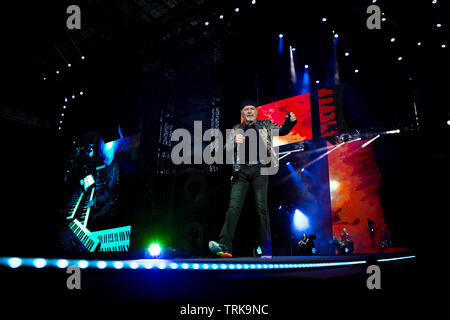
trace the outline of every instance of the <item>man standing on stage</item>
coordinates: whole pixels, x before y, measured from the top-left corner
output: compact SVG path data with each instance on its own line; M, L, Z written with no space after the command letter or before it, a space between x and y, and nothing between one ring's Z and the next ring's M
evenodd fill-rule
M250 187L254 189L255 205L259 220L258 235L258 245L263 251L258 250L258 254L263 257L271 257L270 224L267 203L267 196L269 176L261 174L263 167L269 166L263 161L266 156L263 152L267 151L267 157L273 157L272 142L273 130L277 131L280 136L286 135L290 132L297 122L295 115L290 111L281 127L268 120L257 120L257 114L256 103L250 100L246 100L241 105L241 115L245 122L234 127L233 132L227 139L225 149L234 151L235 159L231 184L231 193L229 206L224 224L220 233L218 242L210 240L209 247L212 252L222 257L232 257L232 243L240 214ZM258 137L251 141L251 136Z

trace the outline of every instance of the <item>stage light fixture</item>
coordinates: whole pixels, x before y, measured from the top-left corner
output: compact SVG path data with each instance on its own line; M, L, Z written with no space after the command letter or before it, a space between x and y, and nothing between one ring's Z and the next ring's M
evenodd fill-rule
M46 266L47 265L47 261L45 259L39 258L33 261L34 266L37 268L42 268Z
M97 268L102 269L106 268L106 264L107 265L105 261L98 261L97 264Z
M442 44L441 47L442 48L446 48L446 44Z
M224 17L225 16L221 15L220 14L219 19L223 19Z
M252 0L252 2L251 2L253 5L256 4L256 0Z
M239 8L235 8L235 12L239 12Z
M296 51L296 48L292 48L292 51Z
M46 80L46 77L43 77L43 80Z
M81 59L84 60L85 58L85 56L81 56Z
M149 246L148 251L151 257L157 257L161 255L161 252L162 250L159 244L157 243L153 243Z
M122 269L123 267L123 263L119 261L117 261L113 263L114 268L117 269Z
M384 18L383 16L381 20L383 21L381 22L383 22L387 21L386 20L385 16Z
M109 150L113 148L114 142L115 141L111 141L111 142L106 143L105 148L107 150Z
M309 229L309 220L306 215L299 210L300 209L295 209L294 215L293 218L293 222L294 226L297 231L302 231L307 229L308 227Z
M66 109L66 106L64 104L63 109Z
M17 268L21 266L22 264L22 260L19 258L11 258L9 259L8 260L8 265L12 268Z
M87 268L89 264L88 261L84 260L80 260L78 263L78 266L83 269Z
M318 80L316 80L316 84L319 84L321 82Z
M335 33L334 38L338 38L339 36L340 35L336 34Z
M56 264L58 268L62 268L60 269L66 268L69 264L69 262L68 261L64 259L59 259L61 260L58 260Z
M80 91L80 95L83 95L85 93L82 91Z
M205 23L205 26L208 26L209 24L209 22L207 20Z
M322 17L322 22L326 22L327 20L328 19L324 17L323 19Z
M69 62L67 66L70 68L71 66L71 64Z
M307 65L306 63L304 67L306 68L304 69L306 69L310 68L309 67L308 63Z
M64 113L62 113L61 116L64 117Z
M75 95L72 95L72 99L75 99Z
M437 26L435 27L441 28L443 26L439 23L435 25Z
M399 58L398 56L398 61L402 61L403 58L400 56Z
M59 70L56 70L56 74L59 74Z
M394 37L390 39L391 42L395 42L396 39Z
M437 2L437 0L433 0L432 3L432 4L436 4Z
M287 166L290 165L290 162L287 162L286 164Z
M349 52L345 52L345 56L349 57L348 56L350 55Z
M279 38L283 38L283 34L279 34Z
M355 69L354 71L355 73L359 73L359 69Z
M129 264L129 265L131 269L137 269L139 266L140 265L136 262L134 261Z
M417 45L418 46L420 47L422 44L422 42L418 42Z
M337 181L333 180L331 180L330 183L330 190L333 191L337 190L339 187L339 183Z

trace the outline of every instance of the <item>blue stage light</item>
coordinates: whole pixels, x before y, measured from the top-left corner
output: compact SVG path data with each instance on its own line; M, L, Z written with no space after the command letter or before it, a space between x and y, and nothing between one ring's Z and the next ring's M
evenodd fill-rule
M114 268L117 269L122 269L123 267L123 263L119 261L117 261L113 263Z
M296 209L294 214L293 221L294 226L296 230L301 231L305 230L309 228L309 220L305 214L303 213L298 209Z
M161 269L165 269L166 268L166 264L162 262L159 264L158 263L158 268Z
M287 162L286 165L290 165L290 162Z
M61 259L57 261L56 264L58 268L65 268L69 265L69 261L64 259Z
M47 265L47 261L45 259L39 258L33 261L34 266L37 268L42 268L46 266Z
M323 19L322 17L322 22L326 22L327 20L328 19L324 17Z
M306 69L310 68L309 67L308 63L307 65L306 63L304 67L306 68L304 69Z
M217 268L218 270L218 265L217 264L213 264L212 267L212 268L216 270Z
M189 267L190 266L186 263L183 263L182 266L183 269L188 269Z
M82 91L80 91L80 95L83 95L85 93Z
M221 269L226 269L227 267L227 265L226 264L222 264L221 267Z
M206 23L205 21L205 26L208 26L209 24L208 20Z
M170 267L173 269L177 269L178 268L178 264L176 263L171 263Z
M147 263L143 266L147 269L152 269L153 268L153 264L149 262Z
M193 266L193 270L194 268L195 270L199 269L199 265L197 264L193 264L192 268Z
M203 264L202 268L205 270L209 269L209 265L207 264Z
M239 12L239 8L235 8L235 12Z
M21 266L22 264L22 260L19 258L11 258L9 259L8 260L8 265L12 268L17 268Z
M279 34L279 38L283 38L283 34Z
M221 15L220 14L219 19L223 19L224 17L225 16Z
M97 268L102 269L106 268L107 265L105 261L98 261L97 264Z
M134 261L129 264L129 265L131 269L137 269L139 266L140 265L136 262Z
M348 56L350 55L349 52L345 52L345 56L349 57Z
M89 264L88 261L84 260L80 260L79 262L78 260L78 266L83 269L88 267Z

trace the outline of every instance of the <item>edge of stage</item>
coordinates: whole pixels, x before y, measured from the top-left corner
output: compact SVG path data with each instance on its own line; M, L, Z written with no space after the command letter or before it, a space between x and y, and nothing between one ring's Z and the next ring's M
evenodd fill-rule
M140 300L225 300L258 299L275 300L294 290L311 293L328 292L337 292L345 287L351 290L369 292L366 282L370 275L367 270L368 265L378 265L381 271L384 291L408 290L410 276L417 271L417 256L412 251L392 254L361 254L326 256L275 256L269 259L250 257L228 258L160 259L112 260L81 260L4 257L0 258L0 273L2 286L9 294L9 298L58 298L80 298ZM82 288L78 290L69 290L66 286L67 278L71 275L67 271L67 266L75 265L80 268Z

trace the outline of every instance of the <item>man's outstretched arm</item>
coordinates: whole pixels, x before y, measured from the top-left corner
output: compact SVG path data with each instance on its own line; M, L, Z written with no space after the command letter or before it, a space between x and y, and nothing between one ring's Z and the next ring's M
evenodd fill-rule
M295 115L293 112L289 112L286 116L284 121L282 125L280 126L275 125L275 129L279 129L279 136L283 136L288 134L296 124L297 122L297 120Z

